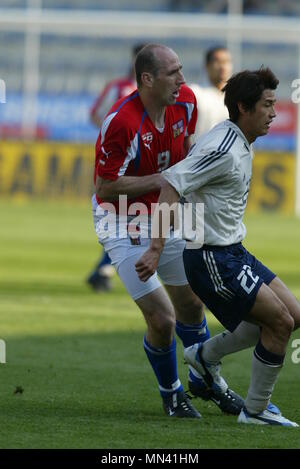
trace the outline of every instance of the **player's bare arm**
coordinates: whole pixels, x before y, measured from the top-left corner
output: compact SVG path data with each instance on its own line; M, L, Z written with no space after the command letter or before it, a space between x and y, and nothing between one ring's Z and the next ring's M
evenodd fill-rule
M185 137L183 144L183 154L184 158L186 157L189 151L191 146L192 146L192 139L193 135Z
M143 177L127 176L122 176L115 180L108 180L97 176L96 185L96 195L106 202L117 200L119 196L126 194L129 198L139 196L154 191L158 191L161 189L163 178L160 174L151 174Z
M174 223L174 212L171 211L169 224L163 223L159 207L161 203L166 203L170 206L179 201L179 195L175 189L163 178L163 183L152 221L152 232L159 233L159 237L152 238L149 248L139 260L136 264L136 271L141 281L145 282L156 272L160 257L164 247L166 234Z

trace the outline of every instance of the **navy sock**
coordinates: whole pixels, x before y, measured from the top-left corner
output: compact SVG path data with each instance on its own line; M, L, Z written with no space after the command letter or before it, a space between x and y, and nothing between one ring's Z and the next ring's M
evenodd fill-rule
M144 336L144 349L158 381L160 393L162 397L166 397L178 391L183 391L183 386L178 378L177 369L176 346L176 341L174 337L171 345L166 348L156 348L147 342L146 338Z
M254 356L265 365L274 366L281 366L283 363L285 356L286 355L279 355L269 351L265 348L261 342L260 338L254 350Z
M176 332L182 341L185 348L190 346L196 343L203 343L210 338L210 335L205 316L203 320L200 324L184 324L176 320Z
M196 343L203 343L210 338L210 333L207 325L206 316L200 324L191 324L193 325L184 324L176 320L176 332L182 341L185 348L190 346ZM198 373L189 365L189 380L190 380L200 385L204 385L206 388L202 379Z
M104 251L102 256L96 268L96 270L98 270L102 268L102 267L106 265L110 265L111 264L111 260L108 254Z

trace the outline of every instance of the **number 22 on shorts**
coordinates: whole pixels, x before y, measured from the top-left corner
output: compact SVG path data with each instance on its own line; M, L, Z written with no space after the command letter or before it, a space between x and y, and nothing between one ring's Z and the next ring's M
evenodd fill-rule
M250 294L252 290L253 290L259 279L258 275L254 277L253 278L253 274L249 265L244 265L242 270L239 275L238 274L237 280L239 280L242 287L248 294Z

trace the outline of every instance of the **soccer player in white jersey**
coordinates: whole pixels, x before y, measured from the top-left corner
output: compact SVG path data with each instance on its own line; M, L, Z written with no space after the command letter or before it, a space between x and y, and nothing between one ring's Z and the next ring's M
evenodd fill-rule
M227 108L224 103L224 93L221 91L232 74L232 58L229 50L223 46L217 46L207 50L205 57L205 64L207 76L209 82L208 86L202 86L196 83L192 83L190 86L196 96L197 102L198 117L194 137L194 141L203 134L212 129L215 125L229 117Z
M300 324L300 304L281 280L241 245L247 231L242 221L247 201L252 171L252 143L260 136L267 134L271 123L274 118L275 90L279 82L270 69L263 67L255 72L243 71L230 78L224 89L226 105L229 111L230 119L216 126L191 149L186 159L163 172L165 181L157 204L165 202L171 205L183 196L188 201L204 203L204 245L197 249L185 249L183 255L186 275L193 290L228 330L210 339L200 346L196 344L184 349L185 360L196 369L210 385L222 389L223 379L219 376L218 363L223 356L249 347L254 346L250 384L244 406L238 418L239 423L280 425L294 427L298 425L282 416L278 408L273 409L268 407L275 383L283 364L289 337ZM150 247L135 266L141 280L146 281L155 271L164 243L164 237L151 240Z
M199 418L200 414L193 406L184 392L177 371L175 329L185 348L210 337L201 301L191 290L185 274L182 256L185 241L173 237L166 244L157 270L165 289L155 274L148 282L140 282L135 270L135 264L151 242L147 236L143 236L143 225L148 230L148 218L151 214L151 204L157 202L162 180L161 171L184 159L190 145L190 136L194 131L197 115L196 101L193 92L186 86L179 59L174 51L160 44L148 44L138 53L135 65L138 89L115 104L104 120L96 145L95 172L96 193L93 198L94 222L99 242L103 245L128 292L142 312L147 324L147 331L144 338L144 350L157 379L164 410L169 417ZM238 414L243 406L243 399L226 387L221 393L207 387L198 372L190 367L189 378L198 389L197 395L213 401L224 412ZM133 235L127 215L123 216L121 196L127 195L126 213L133 215L142 210L146 218L137 236ZM112 217L115 212L116 230L107 231L104 227L108 209Z

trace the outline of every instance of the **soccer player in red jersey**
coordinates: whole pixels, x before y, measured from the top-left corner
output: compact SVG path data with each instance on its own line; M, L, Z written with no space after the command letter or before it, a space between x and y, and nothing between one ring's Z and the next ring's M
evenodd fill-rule
M160 172L186 157L190 144L190 136L194 133L197 117L197 108L194 93L186 86L179 59L173 50L159 44L148 44L137 55L135 66L138 89L115 104L105 118L96 145L95 175L96 193L93 198L94 223L99 242L103 245L128 292L142 311L147 325L147 330L144 340L144 349L157 379L164 409L168 416L200 418L200 414L192 405L185 393L177 374L175 330L185 347L208 339L209 335L202 303L192 291L186 279L182 257L185 241L173 235L167 240L156 273L146 282L139 281L134 265L148 247L151 239L141 234L133 236L122 221L124 215L121 211L120 197L126 195L128 199L126 214L142 204L150 217L152 204L157 202L162 182ZM189 381L197 388L199 397L213 400L223 411L238 414L243 405L243 400L227 387L222 393L207 386L195 369L189 367ZM107 216L107 210L116 211L117 227L106 229L103 221ZM110 210L105 202L111 202ZM165 287L158 280L157 273Z

